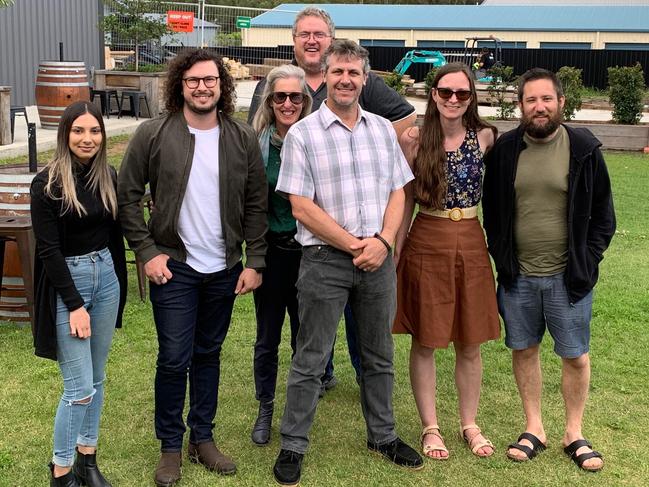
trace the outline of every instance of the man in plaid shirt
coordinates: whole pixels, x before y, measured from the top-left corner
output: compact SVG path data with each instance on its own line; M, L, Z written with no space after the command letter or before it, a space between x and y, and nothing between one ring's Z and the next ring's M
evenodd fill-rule
M390 252L404 209L404 187L413 177L389 120L362 110L358 100L369 71L368 52L352 41L337 40L328 48L324 58L324 73L328 97L319 110L294 125L284 140L277 191L288 195L298 225L297 240L304 246L298 282L300 330L288 380L286 407L281 426L281 450L274 467L275 478L282 485L295 485L299 482L302 459L308 445L308 435L315 413L320 387L320 377L333 344L337 327L345 305L349 301L357 321L357 333L363 373L361 379L361 403L367 426L367 446L398 465L416 469L423 467L422 457L396 436L392 404L393 378L393 347L391 327L396 307L396 274Z

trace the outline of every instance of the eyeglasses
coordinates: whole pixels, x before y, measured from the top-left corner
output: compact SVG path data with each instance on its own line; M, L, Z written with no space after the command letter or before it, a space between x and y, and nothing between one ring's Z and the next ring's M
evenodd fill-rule
M219 77L213 76L208 76L204 77L194 77L182 78L188 88L193 89L198 88L202 80L206 88L212 88L216 86Z
M451 98L455 94L458 101L467 101L472 95L471 90L458 90L456 91L449 88L435 88L437 93L442 99L447 100Z
M322 40L328 37L332 37L330 35L324 32L300 32L296 34L293 36L302 40L307 40L312 36L317 40Z
M283 104L288 97L292 104L297 105L302 104L304 100L304 94L300 92L273 92L270 96L273 102L279 104Z

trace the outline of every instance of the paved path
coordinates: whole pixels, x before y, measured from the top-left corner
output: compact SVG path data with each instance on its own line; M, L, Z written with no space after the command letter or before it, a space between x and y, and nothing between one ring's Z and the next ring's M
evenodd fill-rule
M24 155L28 155L27 127L23 116L17 116L16 120L14 144L0 146L0 159ZM37 123L37 144L39 152L54 148L56 144L56 131L43 129L40 126L36 106L31 106L27 108L29 120ZM137 122L134 117L126 116L119 119L114 115L109 119L104 118L107 134L111 136L134 132L137 126L145 119L140 118ZM237 85L237 110L245 110L249 107L256 81L239 81ZM576 121L611 121L610 111L602 110L584 109L576 113ZM425 114L426 104L426 99L409 97L408 101L414 106L418 114ZM498 109L494 107L479 106L479 113L483 116L490 116L495 117ZM649 123L649 113L644 112L641 122ZM515 116L519 116L518 109Z

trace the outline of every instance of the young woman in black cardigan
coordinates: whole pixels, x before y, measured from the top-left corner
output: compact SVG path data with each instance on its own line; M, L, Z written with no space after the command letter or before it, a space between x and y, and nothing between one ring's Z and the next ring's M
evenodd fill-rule
M110 486L97 468L96 453L100 415L103 402L104 370L115 327L121 325L121 317L126 291L126 272L123 239L117 218L116 185L116 171L108 165L106 155L106 135L101 113L92 103L80 101L72 104L64 112L58 131L56 152L53 159L34 179L31 186L31 215L36 240L35 283L36 310L34 335L36 355L57 360L63 379L64 390L56 413L54 428L54 450L51 468L51 486L74 487L78 485Z

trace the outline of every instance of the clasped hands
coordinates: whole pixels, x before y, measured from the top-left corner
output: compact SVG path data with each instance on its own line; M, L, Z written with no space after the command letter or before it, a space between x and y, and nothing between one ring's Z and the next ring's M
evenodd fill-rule
M353 264L360 269L366 272L374 272L380 268L388 254L386 246L378 238L372 237L360 240L360 239L349 247L353 256Z

